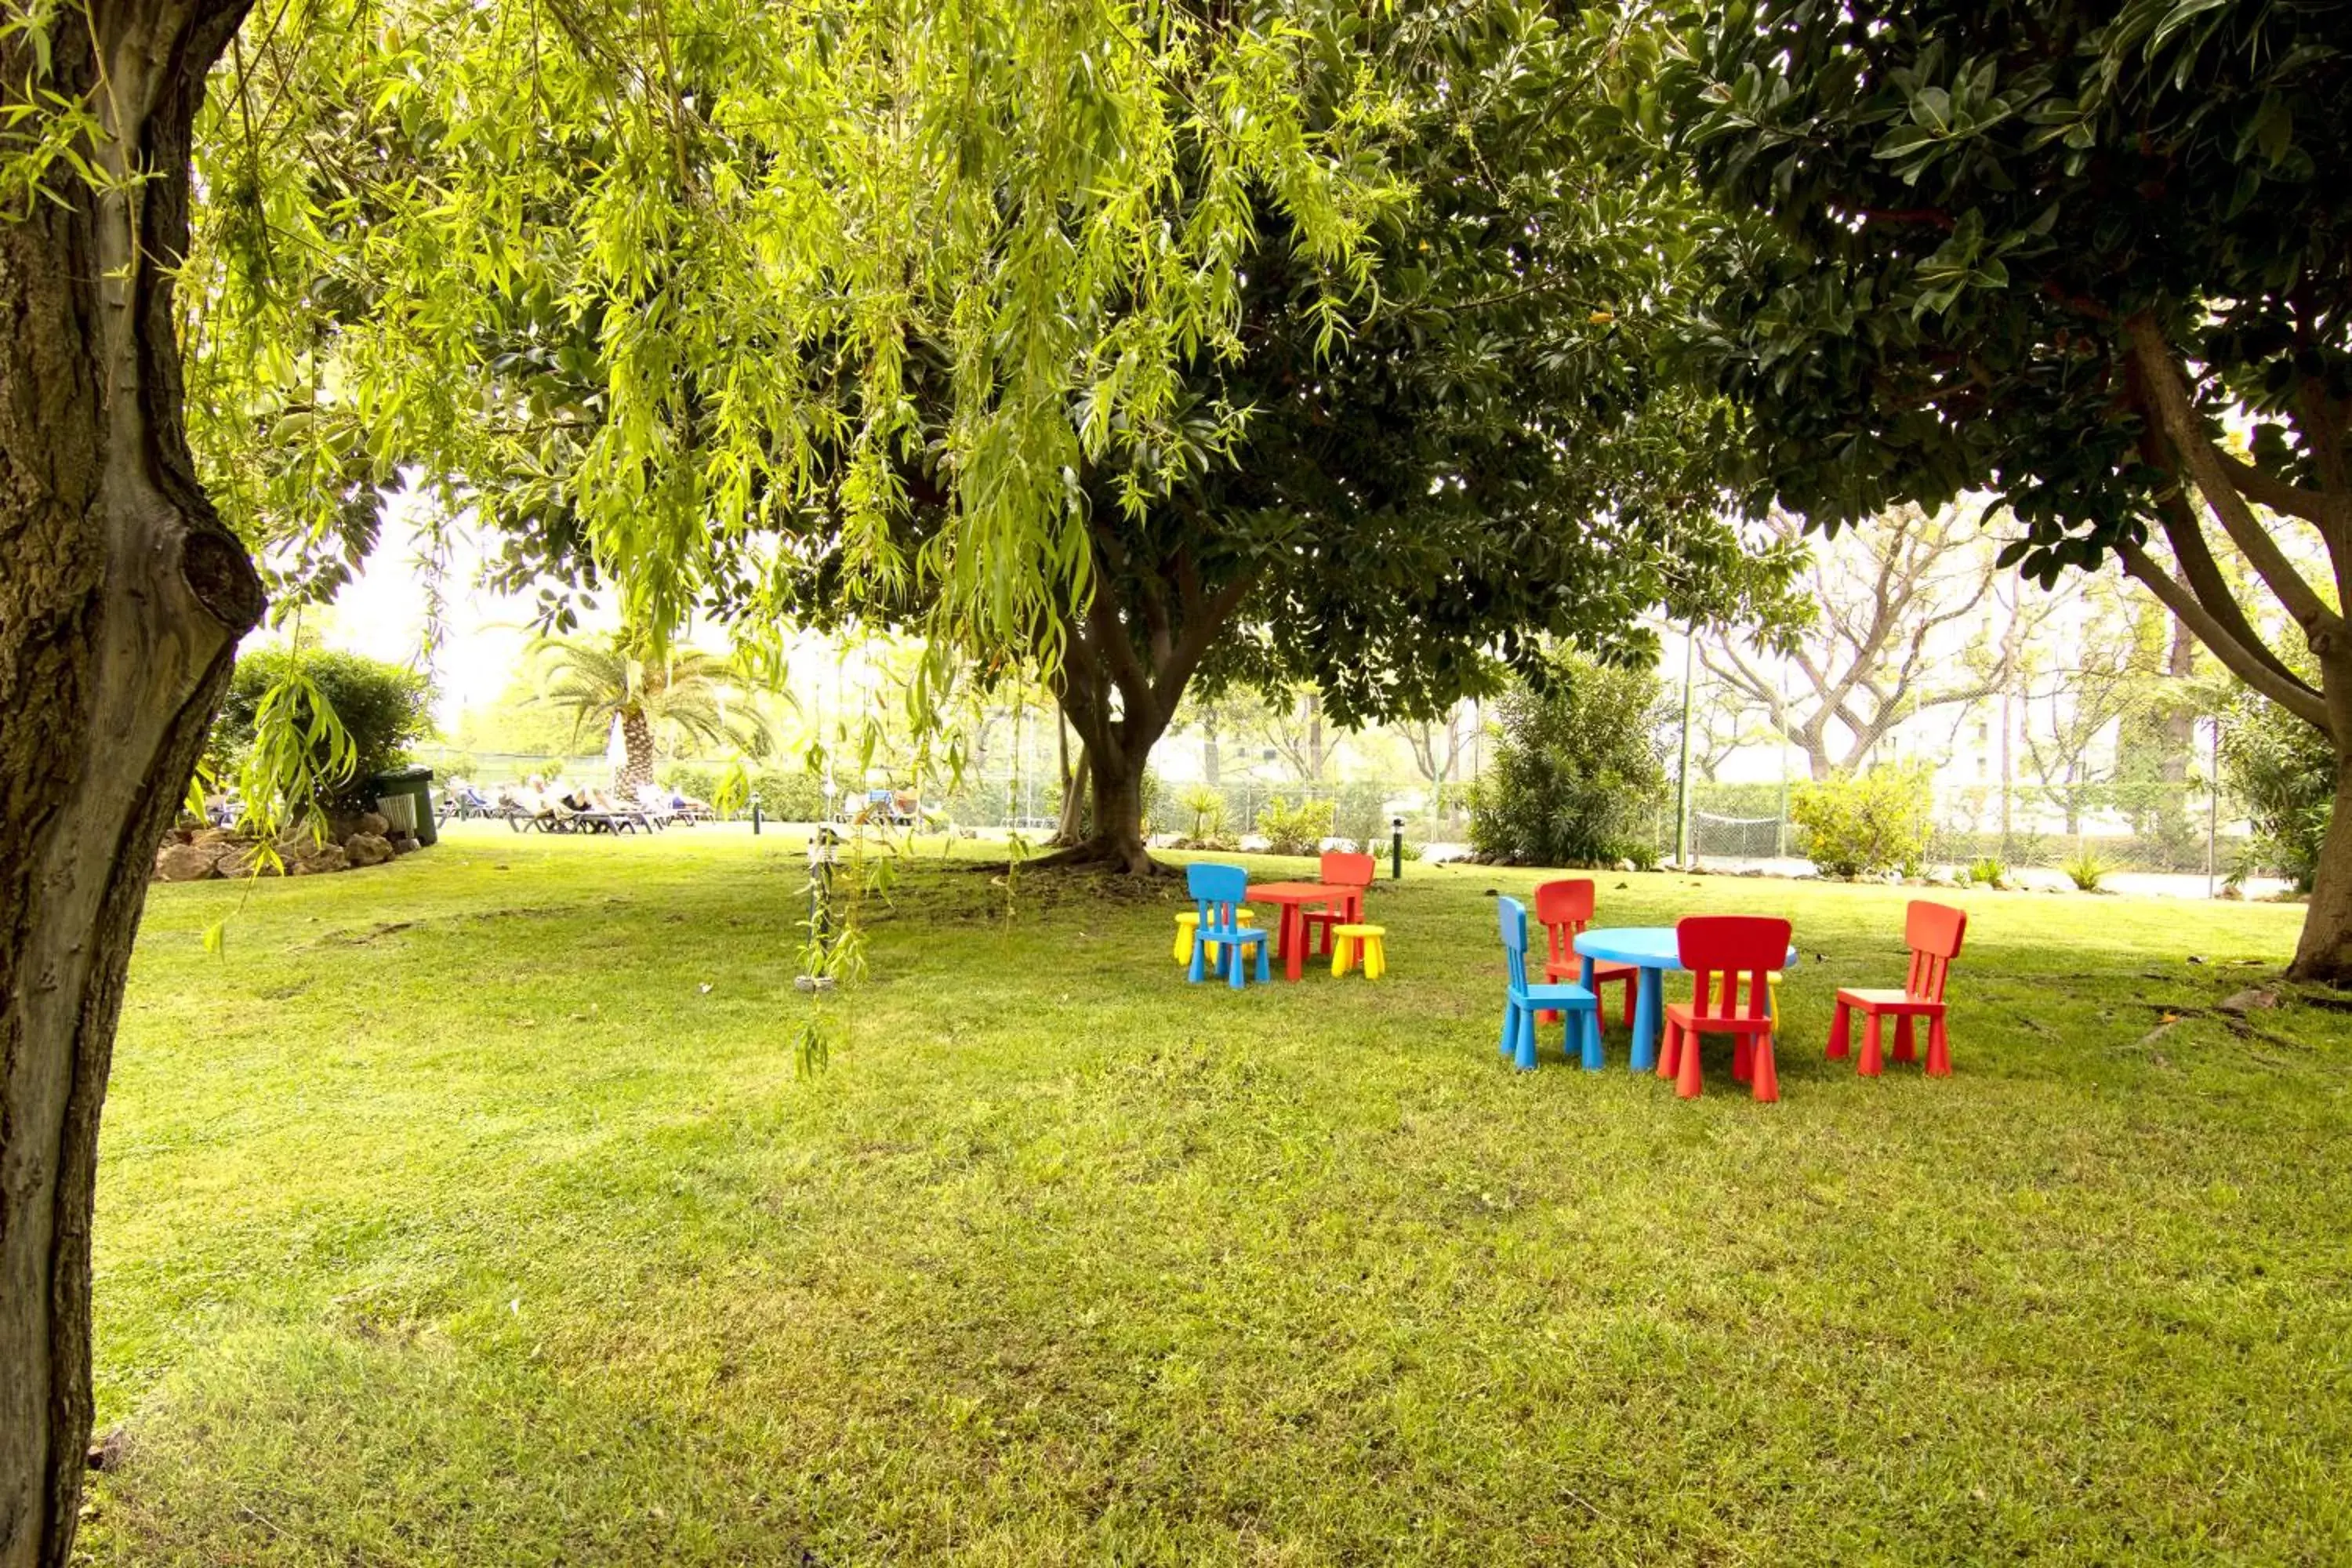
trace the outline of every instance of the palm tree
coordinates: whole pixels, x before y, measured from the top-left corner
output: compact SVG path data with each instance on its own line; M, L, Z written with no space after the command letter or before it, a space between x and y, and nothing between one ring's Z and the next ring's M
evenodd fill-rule
M673 745L683 737L715 745L732 744L757 756L765 750L765 731L725 710L722 689L733 672L727 660L694 650L675 650L656 658L642 658L638 642L625 632L607 638L538 637L530 650L543 664L539 700L571 715L574 745L595 728L608 731L618 720L625 758L615 777L615 786L625 794L652 782L659 736L666 731Z

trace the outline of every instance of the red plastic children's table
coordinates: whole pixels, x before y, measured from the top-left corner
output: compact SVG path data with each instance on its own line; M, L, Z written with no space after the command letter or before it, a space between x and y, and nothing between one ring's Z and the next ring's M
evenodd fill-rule
M1300 981L1307 942L1303 910L1308 904L1328 903L1346 897L1355 889L1347 886L1310 882L1278 882L1248 886L1245 892L1246 901L1275 903L1282 908L1277 932L1277 954L1283 962L1285 977L1291 982Z

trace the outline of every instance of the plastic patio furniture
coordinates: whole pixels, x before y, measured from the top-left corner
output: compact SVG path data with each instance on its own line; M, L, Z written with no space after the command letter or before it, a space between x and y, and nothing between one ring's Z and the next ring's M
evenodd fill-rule
M1227 865L1196 863L1187 868L1188 889L1196 902L1195 921L1188 979L1197 984L1214 968L1223 969L1234 990L1243 990L1250 948L1255 949L1258 983L1266 984L1270 979L1265 931L1242 926L1237 916L1248 888L1245 869ZM1213 967L1203 963L1210 950L1220 950Z
M1931 1077L1950 1076L1945 991L1950 963L1960 952L1968 920L1964 910L1926 900L1913 900L1906 910L1906 941L1910 952L1909 971L1902 989L1839 989L1826 1056L1840 1060L1850 1055L1851 1011L1859 1009L1864 1016L1864 1037L1858 1069L1863 1076L1878 1077L1882 1069L1882 1017L1891 1016L1897 1021L1892 1056L1897 1063L1916 1060L1913 1019L1927 1018L1929 1027L1925 1075Z
M1385 927L1377 924L1349 923L1333 927L1332 973L1335 977L1345 976L1360 962L1367 980L1377 981L1383 977L1387 970L1384 943Z
M1500 934L1506 960L1507 998L1499 1047L1500 1054L1513 1058L1518 1070L1532 1070L1536 1066L1538 1014L1567 1014L1567 1043L1572 1047L1581 1035L1580 1055L1583 1067L1590 1071L1600 1071L1602 1062L1598 999L1592 991L1579 984L1528 984L1527 968L1528 917L1526 908L1514 898L1498 898Z
M1372 855L1344 852L1326 852L1320 856L1318 879L1323 885L1349 889L1348 893L1334 898L1327 910L1301 911L1302 932L1314 940L1309 955L1331 953L1338 926L1363 921L1364 894L1377 876L1377 860Z
M1180 964L1188 963L1200 916L1196 910L1186 910L1175 914L1176 930L1172 953L1173 961ZM1244 908L1236 911L1236 921L1244 925L1254 924L1257 919L1256 910ZM1212 942L1209 959L1213 965L1218 961L1218 952Z
M1273 903L1281 909L1276 937L1275 955L1280 960L1286 980L1295 983L1302 978L1306 945L1306 909L1309 905L1328 906L1333 900L1360 889L1316 882L1276 882L1248 885L1245 895L1248 901Z
M1668 1006L1658 1068L1659 1076L1675 1078L1680 1098L1696 1098L1702 1089L1700 1037L1710 1032L1735 1035L1734 1079L1750 1083L1754 1100L1766 1102L1779 1100L1769 975L1783 963L1792 931L1789 921L1776 918L1719 915L1687 917L1675 927L1681 964L1694 974L1694 1001Z
M1549 951L1544 972L1547 981L1575 980L1602 997L1605 987L1612 983L1621 985L1622 1026L1630 1031L1634 1022L1639 971L1634 964L1613 961L1595 961L1587 974L1585 962L1573 948L1574 938L1588 930L1594 917L1596 904L1595 885L1591 878L1554 879L1538 884L1535 890L1534 918L1546 929Z

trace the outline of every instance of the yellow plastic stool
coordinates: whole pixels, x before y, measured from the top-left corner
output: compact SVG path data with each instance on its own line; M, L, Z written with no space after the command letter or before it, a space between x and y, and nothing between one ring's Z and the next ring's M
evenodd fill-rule
M1783 976L1780 971L1769 971L1767 975L1768 984L1768 1016L1777 1023L1779 1016L1779 993Z
M1333 927L1333 950L1332 971L1334 976L1343 976L1354 967L1360 951L1363 973L1368 980L1379 981L1386 973L1384 944L1385 927L1374 924L1343 924Z
M1194 934L1198 922L1198 911L1181 912L1175 916L1176 929L1172 957L1178 964L1189 964ZM1243 908L1236 912L1237 923L1245 926L1254 926L1257 920L1256 910ZM1220 943L1209 943L1206 958L1212 963L1218 962Z

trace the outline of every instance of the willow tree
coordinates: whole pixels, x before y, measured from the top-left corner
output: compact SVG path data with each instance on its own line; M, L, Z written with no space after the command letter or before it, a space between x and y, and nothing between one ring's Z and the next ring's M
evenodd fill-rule
M1675 147L1734 215L1761 217L1715 299L1706 345L1762 437L1763 484L1796 510L1832 524L1903 499L1934 506L1966 488L1995 491L2028 531L2007 558L2044 584L2114 555L2241 680L2325 737L2337 762L2336 802L2292 974L2352 984L2352 207L2340 173L2352 160L2352 5L2183 0L1709 1L1682 14L1687 52L1661 80ZM2267 640L2264 607L2232 588L2231 557L2242 559L2300 647Z
M1093 808L1091 833L1046 862L1155 871L1142 840L1141 785L1149 756L1193 691L1303 689L1332 725L1439 715L1494 684L1497 658L1529 666L1556 639L1627 661L1654 656L1645 615L1733 618L1771 593L1780 556L1751 556L1724 516L1719 465L1732 434L1716 397L1659 375L1657 363L1705 217L1672 182L1628 187L1587 154L1584 115L1608 113L1619 78L1642 68L1647 39L1598 15L1563 27L1545 14L1476 7L1363 32L1361 45L1393 89L1381 156L1412 195L1376 212L1358 290L1377 304L1335 320L1344 289L1282 203L1253 198L1234 349L1177 359L1179 432L1107 419L1105 447L1063 470L1084 540L1085 594L1047 606L1035 637L1059 655L1053 688L1083 748ZM856 569L864 539L848 520L818 514L772 563L772 600L794 617L921 618L925 598ZM950 486L923 458L945 446L945 426L909 458L911 498L928 482L942 506L911 505L898 521L901 550L929 550ZM1188 170L1162 195L1157 221L1180 231L1223 195L1215 181ZM1304 100L1312 124L1341 122L1343 69Z
M324 588L372 544L373 493L410 463L476 506L528 562L557 533L580 542L638 626L676 626L729 547L803 502L816 443L837 454L846 480L833 489L861 574L927 581L958 623L1023 629L1085 573L1087 542L1060 476L1107 444L1107 425L1167 426L1181 357L1235 348L1250 192L1277 200L1317 259L1345 277L1365 226L1349 120L1303 125L1293 81L1328 38L1312 8L1208 33L1180 12L1052 0L979 0L961 5L682 0L661 7L462 0L289 0L245 38L246 0L70 0L13 10L0 34L0 297L9 324L0 380L0 1568L68 1561L89 1425L89 1243L97 1133L123 976L154 847L182 795L241 637L265 611L257 554L289 597ZM614 370L595 429L570 432L512 400L494 353L586 321ZM940 461L956 479L947 518L920 560L896 553L898 456L911 434L905 343L941 344ZM1151 219L1180 165L1228 194L1172 231ZM530 471L545 485L462 496L463 475Z

